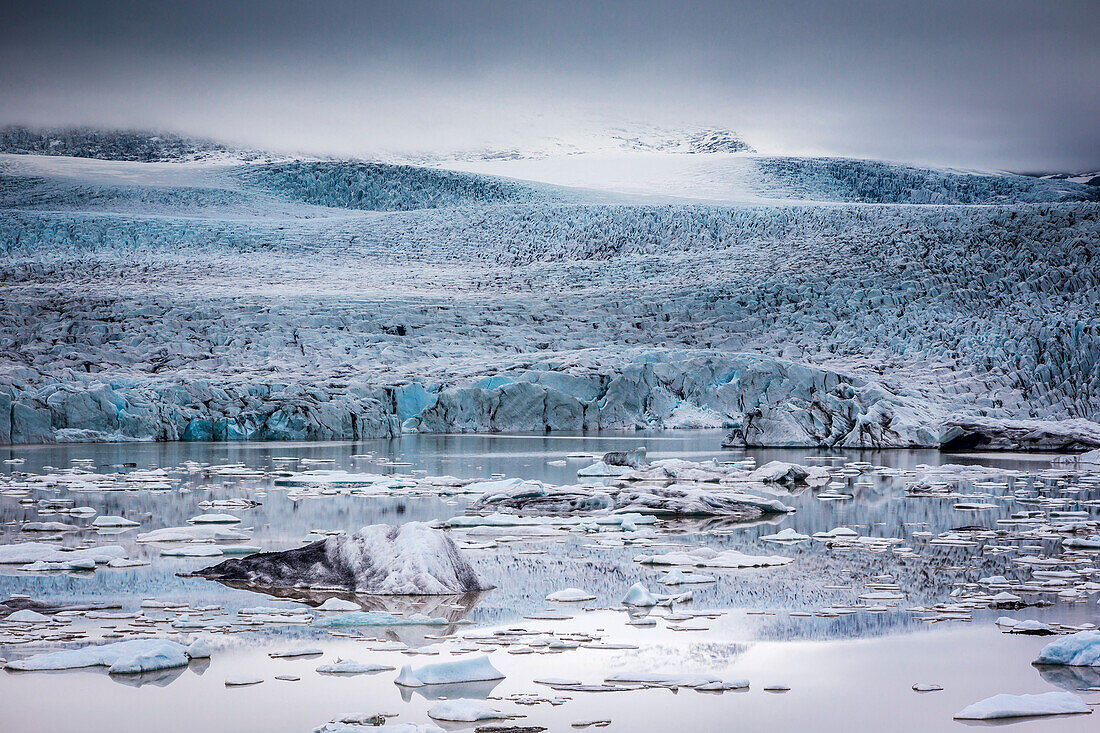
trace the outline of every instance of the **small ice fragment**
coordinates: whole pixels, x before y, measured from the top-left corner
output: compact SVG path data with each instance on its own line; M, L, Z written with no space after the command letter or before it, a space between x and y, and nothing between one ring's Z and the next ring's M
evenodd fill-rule
M912 690L919 692L929 692L942 691L943 687L937 684L927 683L917 683L912 686Z
M552 602L578 602L595 600L595 596L581 589L575 588L567 588L547 595L545 600Z
M223 513L206 513L189 518L188 522L194 524L231 524L241 522L241 520L235 516Z
M134 527L139 526L139 522L128 519L118 516L98 516L90 525L98 528L111 528Z
M245 686L263 683L263 678L259 676L243 673L229 674L225 679L224 686Z
M316 608L316 610L323 611L356 611L361 610L360 605L354 602L335 597L329 598Z
M272 658L290 658L306 656L317 656L323 654L323 650L316 648L298 648L294 649L286 649L276 650L269 652L268 656Z

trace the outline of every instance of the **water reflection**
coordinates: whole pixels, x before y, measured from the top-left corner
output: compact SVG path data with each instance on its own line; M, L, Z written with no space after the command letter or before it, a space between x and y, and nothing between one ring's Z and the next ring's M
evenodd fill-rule
M708 570L719 582L693 587L694 607L777 612L742 627L751 638L771 640L846 638L930 627L903 609L946 600L957 583L972 583L985 576L1027 577L1008 555L985 551L998 541L981 538L974 547L934 547L913 540L914 530L933 533L970 527L989 528L1021 507L1008 500L1014 487L962 487L992 495L993 510L958 512L952 498L905 498L905 479L866 474L841 480L846 500L821 501L814 491L781 492L783 501L797 508L794 514L747 524L716 518L663 521L657 549L647 550L605 542L612 537L571 534L498 543L493 548L467 551L473 563L497 588L475 599L432 602L349 597L367 608L492 624L509 623L546 608L545 596L570 585L597 595L594 607L616 606L626 589L638 581L664 593L656 581L666 571L633 562L640 552L670 550L659 545L706 545L715 549L792 556L796 561L785 567L729 571ZM141 522L140 528L108 536L85 531L65 533L63 543L118 543L130 557L150 561L148 567L82 573L31 574L0 566L0 598L18 592L61 605L98 602L134 609L146 597L220 606L229 611L270 602L316 604L329 597L298 590L287 592L177 577L221 560L159 556L161 546L135 542L140 532L186 524L205 500L251 499L259 506L231 510L250 531L250 543L271 551L300 546L313 531L353 531L370 523L442 520L463 513L470 499L462 496L326 496L295 501L268 479L212 476L182 471L174 491L74 491L63 488L33 491L33 497L66 500ZM421 471L431 475L489 478L493 473L569 485L584 461L566 460L567 453L624 450L646 444L650 457L731 460L753 455L760 464L772 459L802 462L838 451L786 450L723 451L720 432L579 436L411 435L360 443L260 443L22 446L0 449L0 455L27 459L22 466L3 465L3 471L43 472L46 466L67 467L87 458L100 470L125 472L153 467L171 469L190 461L215 464L235 463L270 471L281 457L332 459L325 467L380 473ZM1050 465L1042 456L946 456L933 451L841 451L846 458L899 468L946 462L987 464L1034 471ZM920 557L832 547L817 541L780 546L759 539L786 527L808 535L850 525L866 536L899 539L918 548ZM869 579L889 575L907 594L897 609L824 618L790 618L785 612L810 612L837 605L854 604ZM0 542L28 539L16 529L23 520L88 522L22 505L16 496L0 496ZM1050 608L1028 608L1028 618L1086 619L1087 611L1078 605L1057 604ZM297 637L309 631L275 626L246 633ZM367 462L364 453L409 465L396 466ZM1096 487L1077 496L1096 498ZM487 534L515 534L508 529Z

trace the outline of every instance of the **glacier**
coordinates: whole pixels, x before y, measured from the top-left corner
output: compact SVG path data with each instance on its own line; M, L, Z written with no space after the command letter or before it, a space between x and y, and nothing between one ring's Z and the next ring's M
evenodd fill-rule
M0 443L111 441L355 440L414 432L499 432L710 428L727 430L729 446L917 447L1080 450L1100 447L1100 269L1100 189L1075 182L840 159L779 158L747 152L631 152L683 172L679 197L654 186L643 194L594 179L520 180L539 174L537 161L481 161L476 172L374 162L283 159L168 139L164 152L127 138L60 136L62 150L90 156L39 155L45 138L23 135L1 144L0 182Z

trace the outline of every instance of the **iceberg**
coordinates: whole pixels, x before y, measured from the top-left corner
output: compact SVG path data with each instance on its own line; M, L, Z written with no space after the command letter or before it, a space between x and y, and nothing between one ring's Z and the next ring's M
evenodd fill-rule
M381 524L365 527L351 535L335 535L300 548L280 552L258 553L245 558L230 559L194 574L211 579L246 582L264 586L356 591L360 593L386 595L445 595L487 590L493 587L482 579L446 533L422 522L411 522L397 526Z
M1040 652L1033 664L1039 665L1096 666L1100 666L1100 631L1091 630L1078 632L1058 639L1046 645Z

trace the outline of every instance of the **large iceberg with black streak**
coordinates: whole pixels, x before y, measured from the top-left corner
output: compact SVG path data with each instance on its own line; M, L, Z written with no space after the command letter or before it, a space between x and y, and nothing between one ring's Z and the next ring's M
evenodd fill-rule
M358 593L388 595L445 595L489 590L492 586L482 579L447 534L424 523L412 522L397 526L381 524L364 527L354 534L333 536L300 548L280 552L258 553L245 558L234 558L200 571L195 575L217 580L242 582L271 587L287 587L353 591Z

